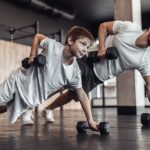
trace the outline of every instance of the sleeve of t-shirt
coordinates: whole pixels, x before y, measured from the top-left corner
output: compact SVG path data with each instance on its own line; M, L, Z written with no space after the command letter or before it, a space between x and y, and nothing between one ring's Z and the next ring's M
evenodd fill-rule
M77 83L76 81L73 85L72 83L72 87L74 87L74 89L81 88L82 86L82 85L81 72L79 70L77 77L76 76L77 79Z
M82 88L82 81L81 76L81 72L79 69L77 74L74 78L72 82L68 87L69 90L74 90L78 88Z
M135 23L128 21L115 21L113 27L113 33L115 34L123 32L130 32L137 31L141 30L141 27L136 23Z
M51 53L52 52L54 48L53 48L56 41L54 39L46 38L42 40L40 44L40 48L42 48L45 54Z
M150 74L150 62L148 63L143 65L139 70L142 76L149 76Z

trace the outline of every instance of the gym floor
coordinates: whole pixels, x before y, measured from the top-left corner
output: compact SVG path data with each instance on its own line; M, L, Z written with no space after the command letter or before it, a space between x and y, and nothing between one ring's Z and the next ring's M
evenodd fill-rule
M98 132L95 132L88 130L86 134L82 135L79 135L76 130L76 125L77 121L85 120L83 112L80 110L66 110L62 113L58 110L54 111L55 117L55 123L51 124L46 124L44 119L40 116L35 120L35 124L32 126L26 126L21 124L21 118L13 125L9 124L6 118L6 113L0 115L0 150L50 150L48 149L55 150L99 150L103 149L108 150L119 150L123 149L138 150L149 150L150 146L150 128L143 128L140 122L140 116L118 116L116 108L97 108L93 110L93 115L95 120L99 122L100 121L109 121L111 126L111 130L109 135L105 136L100 136ZM148 109L145 111L149 111Z

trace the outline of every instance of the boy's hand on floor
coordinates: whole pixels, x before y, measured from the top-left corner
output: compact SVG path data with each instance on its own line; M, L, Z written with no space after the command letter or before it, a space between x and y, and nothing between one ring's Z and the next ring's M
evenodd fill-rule
M98 126L99 128L99 123L98 123L94 121L91 121L87 124L89 124L89 128L94 131L99 131Z

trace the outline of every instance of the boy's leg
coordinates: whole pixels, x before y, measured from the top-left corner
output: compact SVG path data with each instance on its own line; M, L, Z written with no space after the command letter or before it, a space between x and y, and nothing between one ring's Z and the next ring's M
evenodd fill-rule
M57 97L54 95L49 99L42 104L44 108L41 113L43 117L44 117L47 122L52 123L55 121L53 117L53 110L69 102L73 99L74 95L73 92L71 92L67 90L64 91L59 94L57 93L59 96L57 96ZM27 110L22 116L22 123L28 125L29 125L33 124L32 117L32 112L31 110ZM51 102L54 97L55 98L55 97L57 98L53 100L52 104ZM49 100L50 104L46 104L44 103L48 103Z
M46 106L44 110L43 110L41 114L42 114L42 115L45 119L47 122L52 123L55 121L53 115L53 110L59 107L60 107L65 104L71 101L74 97L73 95L74 95L73 93L67 90L68 91L63 92L50 104Z
M14 98L15 88L16 90L15 81L14 74L12 74L8 77L10 78L8 78L1 84L0 85L0 104L8 104L6 103L10 101Z
M21 117L22 121L23 124L26 125L33 125L33 122L32 117L33 119L32 109L27 109L29 110L25 110L27 111L23 113Z
M67 91L61 93L59 97L58 97L53 101L54 102L49 105L44 108L46 109L51 109L52 110L62 106L63 105L71 101L72 99L73 101L74 96L71 92L67 90Z

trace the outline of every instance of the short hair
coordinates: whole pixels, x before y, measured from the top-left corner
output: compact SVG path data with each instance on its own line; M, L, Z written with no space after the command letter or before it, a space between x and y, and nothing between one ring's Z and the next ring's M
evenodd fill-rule
M69 36L70 37L71 36L73 41L75 41L80 38L85 37L86 37L91 40L92 44L94 42L94 38L90 31L89 32L86 28L79 26L74 26L67 32L66 37L65 44L68 44L68 40L67 42Z

